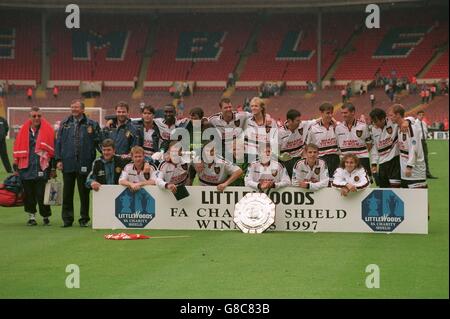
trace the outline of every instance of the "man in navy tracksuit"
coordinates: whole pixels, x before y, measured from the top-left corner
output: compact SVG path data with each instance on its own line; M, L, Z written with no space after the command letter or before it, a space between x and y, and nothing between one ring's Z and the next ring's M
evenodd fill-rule
M100 149L99 145L100 141L100 128L98 123L86 117L84 113L84 103L79 100L74 100L71 104L71 111L72 115L62 121L58 130L55 148L55 159L57 163L57 168L63 172L63 183L64 181L63 194L62 217L64 223L64 227L71 227L74 220L74 210L73 201L75 182L77 183L78 190L80 198L80 217L79 222L81 227L87 227L89 220L89 189L85 187L86 179L91 169L92 164L96 157L96 151Z
M103 128L102 135L102 140L109 138L113 140L115 145L115 150L117 155L128 155L130 151L133 146L139 145L139 135L137 129L128 116L129 110L129 105L125 102L120 102L115 106L116 114L116 118L111 121L110 125Z

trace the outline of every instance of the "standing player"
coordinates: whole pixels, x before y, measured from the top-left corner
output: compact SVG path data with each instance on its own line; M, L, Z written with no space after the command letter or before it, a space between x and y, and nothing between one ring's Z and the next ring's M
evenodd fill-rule
M231 151L233 139L234 140L242 134L249 116L249 113L245 112L239 112L233 111L233 106L231 100L228 98L222 98L219 104L220 112L215 114L208 118L208 122L217 129L218 134L222 142L221 143L222 150L218 153L223 154L228 154L227 149Z
M336 124L332 117L334 108L332 104L327 101L318 107L322 118L315 124L311 125L307 138L307 144L311 143L317 145L319 149L319 157L325 161L327 165L331 183L332 177L340 162L339 153L335 129Z
M336 135L339 148L342 155L353 154L357 156L361 165L365 168L371 180L371 170L369 156L369 152L372 146L370 133L367 125L361 121L355 119L355 108L353 104L349 103L344 103L341 108L341 113L344 121L336 125Z
M398 128L397 124L388 119L384 110L375 107L369 114L372 122L372 138L373 146L371 149L371 170L373 174L377 174L378 176L377 182L379 187L384 188L396 188L400 187L400 164L398 144Z
M302 121L300 112L294 109L290 109L286 115L286 121L283 127L279 129L280 153L280 158L285 166L290 177L292 177L292 171L296 162L303 157L303 151L308 131L311 125L316 123L316 120L308 121Z
M318 147L313 144L309 144L305 146L304 152L305 154L305 159L299 160L296 164L293 169L292 185L306 189L309 189L315 191L328 186L329 182L328 169L324 160L318 158Z
M391 120L399 126L403 125L404 123L408 123L408 129L406 132L400 131L398 133L398 144L400 156L401 188L427 188L426 177L426 167L423 150L420 138L421 136L418 127L405 119L404 120L405 111L402 105L396 104L389 109L389 116Z
M252 116L247 121L246 126L244 131L245 137L244 137L246 149L246 153L248 154L249 161L251 162L257 159L259 154L258 149L266 147L266 144L270 144L271 147L278 147L278 143L273 143L278 134L278 128L275 121L266 115L266 110L264 102L261 98L255 97L250 101L250 105L252 112ZM277 155L278 151L277 149L271 149L272 154Z
M421 142L424 153L425 160L426 166L426 175L427 179L437 179L431 174L430 170L428 158L428 149L427 140L428 130L428 126L424 120L425 113L422 109L416 113L418 114L417 115L416 124L421 134ZM433 89L436 86L432 86Z
M173 105L169 104L164 107L164 118L154 118L154 124L156 124L156 130L159 137L159 142L158 149L163 153L168 150L171 139L171 133L177 128L184 128L189 129L192 122L188 119L176 120L176 109Z
M139 144L144 150L144 154L146 158L150 158L155 152L159 151L159 136L156 125L154 121L154 117L155 109L150 105L144 105L141 109L141 120L136 124L139 142Z

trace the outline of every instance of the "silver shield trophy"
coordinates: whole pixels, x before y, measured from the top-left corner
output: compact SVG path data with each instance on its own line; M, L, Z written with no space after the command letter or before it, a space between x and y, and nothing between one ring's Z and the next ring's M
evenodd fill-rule
M275 217L275 205L269 197L264 193L248 193L235 205L234 216L234 223L245 233L262 233L274 223Z

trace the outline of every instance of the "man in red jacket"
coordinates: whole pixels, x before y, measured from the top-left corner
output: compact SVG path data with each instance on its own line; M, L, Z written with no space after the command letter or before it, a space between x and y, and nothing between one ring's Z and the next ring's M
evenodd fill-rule
M55 176L55 171L51 169L51 162L54 156L54 131L51 125L47 121L43 119L39 107L33 106L30 111L29 120L25 122L18 134L14 143L14 149L13 153L14 161L14 168L19 174L24 190L24 207L29 216L28 226L33 226L37 225L35 216L36 212L36 204L38 204L40 214L43 218L44 225L50 225L49 217L51 216L51 211L49 206L44 204L44 198L45 186L49 178Z

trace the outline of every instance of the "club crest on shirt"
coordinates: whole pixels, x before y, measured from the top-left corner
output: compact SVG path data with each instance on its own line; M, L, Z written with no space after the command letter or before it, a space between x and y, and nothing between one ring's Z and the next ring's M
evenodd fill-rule
M354 179L355 182L358 182L360 180L359 176L355 176Z
M356 134L358 138L359 136L359 139L362 135L363 131L361 130L356 130Z
M126 138L130 138L131 134L131 133L128 129L125 134Z
M271 127L270 126L266 126L266 133L270 133Z
M87 128L87 132L88 134L92 134L93 132L93 128L90 124Z
M299 134L302 135L303 135L303 128L299 128L301 129L298 129Z
M314 173L317 175L321 174L320 173L320 167L318 167L314 169Z
M115 171L117 174L121 173L122 170L121 167L117 167L116 166Z
M237 127L241 126L240 125L240 119L238 119L234 121L234 125Z
M388 127L386 130L388 134L392 134L393 130L392 127Z
M216 173L218 175L220 172L220 167L216 166L214 168L215 175Z
M273 177L276 177L278 173L278 170L274 169L272 169L271 172Z

